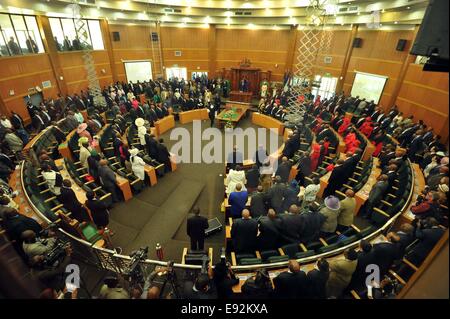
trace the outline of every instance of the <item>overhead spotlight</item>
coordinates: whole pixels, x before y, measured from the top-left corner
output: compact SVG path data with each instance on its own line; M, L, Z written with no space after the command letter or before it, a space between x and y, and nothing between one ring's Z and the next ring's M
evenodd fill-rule
M385 13L385 9L381 9L383 10L380 12Z
M408 6L406 9L408 10L412 8Z
M394 24L398 24L398 21L395 21Z

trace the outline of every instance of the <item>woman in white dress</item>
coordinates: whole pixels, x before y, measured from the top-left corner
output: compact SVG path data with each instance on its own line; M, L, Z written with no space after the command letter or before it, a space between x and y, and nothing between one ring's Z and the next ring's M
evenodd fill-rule
M134 148L130 150L129 149L130 155L130 159L131 167L133 172L140 180L144 181L145 179L145 169L144 169L146 164L144 160L140 157L138 156L139 150L135 148Z
M228 195L235 191L237 183L242 185L242 191L246 191L245 183L246 185L246 178L245 173L238 164L235 169L230 169L226 179L226 187L227 185L226 191L227 195Z
M140 145L143 147L145 147L146 143L145 136L147 132L147 130L145 126L145 120L142 118L138 118L135 120L135 124L137 127L138 137L140 140Z

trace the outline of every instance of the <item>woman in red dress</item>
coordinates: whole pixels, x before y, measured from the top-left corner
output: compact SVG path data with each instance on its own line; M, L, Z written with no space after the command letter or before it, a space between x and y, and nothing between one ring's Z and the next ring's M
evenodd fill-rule
M373 123L371 117L367 117L365 120L365 122L361 125L359 129L361 133L365 135L366 137L370 137L370 136L372 133L374 128Z
M311 163L311 171L314 172L317 168L320 156L320 152L321 146L318 144L316 143L312 145L312 150L310 155Z
M343 131L344 133L350 125L351 124L351 120L349 118L345 117L343 120L343 122L339 128L338 129L338 133L342 135Z

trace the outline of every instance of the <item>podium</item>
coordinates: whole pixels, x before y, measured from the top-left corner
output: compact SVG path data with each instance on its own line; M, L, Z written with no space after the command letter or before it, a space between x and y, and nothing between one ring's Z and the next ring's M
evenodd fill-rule
M229 100L231 101L247 103L251 103L251 101L253 94L252 92L230 91Z

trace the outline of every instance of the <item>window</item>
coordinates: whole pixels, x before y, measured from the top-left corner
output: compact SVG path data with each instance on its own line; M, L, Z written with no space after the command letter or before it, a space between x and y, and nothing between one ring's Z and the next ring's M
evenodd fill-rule
M336 87L338 78L325 76L323 77L319 75L316 75L315 77L313 85L312 90L312 94L317 97L319 95L320 95L322 100L326 98L330 98L335 92ZM317 86L314 85L316 83L319 85Z
M207 79L208 75L208 72L196 71L198 72L192 72L191 77L192 80L195 80L198 76L199 78L206 77Z
M166 75L167 79L176 78L180 79L178 80L185 79L186 81L187 77L187 68L179 67L174 67L170 68L166 68Z
M103 50L104 46L99 20L81 20L81 21L69 18L49 18L50 25L58 51L74 51L86 49L92 50Z
M12 14L0 14L0 52L2 56L40 53L44 52L44 49L35 17L33 16L28 16Z

